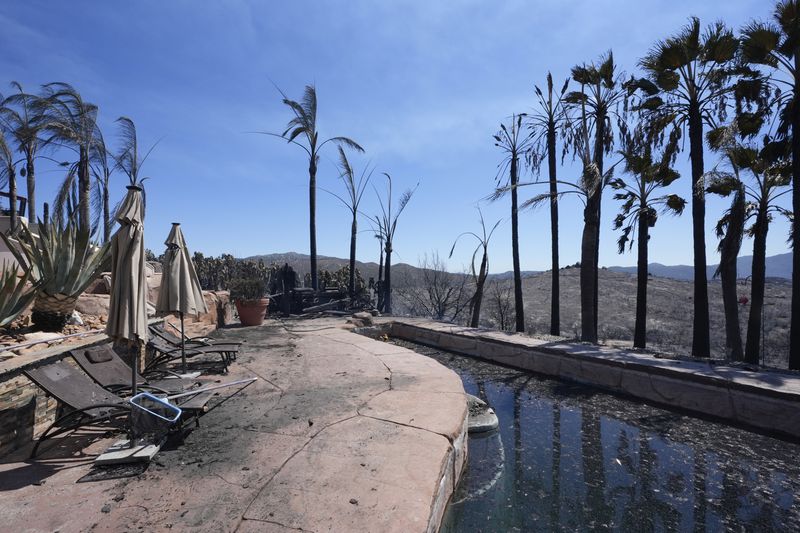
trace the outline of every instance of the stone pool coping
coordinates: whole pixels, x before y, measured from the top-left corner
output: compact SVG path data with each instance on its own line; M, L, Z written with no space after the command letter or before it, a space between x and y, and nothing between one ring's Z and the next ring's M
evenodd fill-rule
M139 477L83 483L76 482L89 472L92 458L112 441L105 439L70 450L77 437L62 439L65 443L35 462L24 462L26 449L0 463L0 522L10 531L162 530L239 531L436 531L465 464L467 449L467 407L462 382L452 370L409 350L352 333L342 318L305 320L267 321L263 327L219 329L215 338L248 341L226 380L258 375L260 380L204 417L200 425L178 449L162 451L148 471Z
M699 361L668 359L611 347L539 339L523 334L471 328L424 319L397 317L386 317L375 321L393 336L543 374L598 387L658 404L720 419L793 439L800 439L800 375L788 372L770 371L753 372L740 368Z

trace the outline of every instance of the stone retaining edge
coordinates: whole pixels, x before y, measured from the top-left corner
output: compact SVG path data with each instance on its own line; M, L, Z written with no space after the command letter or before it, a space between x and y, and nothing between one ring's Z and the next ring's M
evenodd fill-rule
M468 334L453 333L395 320L388 324L392 336L542 374L624 394L663 406L682 409L697 414L709 416L793 439L800 439L800 395L739 383L719 377L700 375L629 361L612 360L568 352L554 348L542 348L482 337L479 330L470 330Z

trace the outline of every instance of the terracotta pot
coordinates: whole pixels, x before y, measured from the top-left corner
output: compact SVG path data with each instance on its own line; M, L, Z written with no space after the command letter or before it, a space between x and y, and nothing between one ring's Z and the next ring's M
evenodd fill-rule
M269 302L269 298L262 298L257 300L236 300L235 303L237 311L240 321L243 326L257 326L262 324L266 315Z

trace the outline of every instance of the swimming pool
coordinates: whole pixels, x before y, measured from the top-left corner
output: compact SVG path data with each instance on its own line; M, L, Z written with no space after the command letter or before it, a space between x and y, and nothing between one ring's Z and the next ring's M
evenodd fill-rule
M501 426L491 434L470 436L468 464L444 519L442 531L578 531L594 529L624 531L691 531L695 530L800 531L800 445L707 420L700 419L609 394L593 388L540 377L530 373L402 341L394 341L442 362L461 376L466 391L487 401L496 410Z

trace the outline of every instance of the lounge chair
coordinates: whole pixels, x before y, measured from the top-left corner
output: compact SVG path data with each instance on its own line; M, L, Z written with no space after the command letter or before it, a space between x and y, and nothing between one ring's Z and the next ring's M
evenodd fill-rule
M59 417L42 433L32 451L30 458L35 456L42 442L57 435L83 427L97 425L109 425L120 430L127 430L130 408L125 399L103 388L64 360L59 361L24 371L27 376L48 394L55 398L71 411ZM186 399L179 407L183 410L185 418L195 418L207 410L206 404L214 393L202 392Z
M154 324L150 326L151 332L179 345L181 340L181 331L173 324L166 321L160 324ZM234 346L239 347L244 343L241 341L236 341L215 339L205 336L190 337L184 334L183 336L184 340L187 344L213 346Z
M164 367L166 364L182 358L182 348L179 346L175 346L158 336L151 336L146 346L154 352L154 358L145 366L145 372ZM186 346L185 351L186 359L192 359L198 356L207 355L219 356L222 367L222 372L227 373L229 365L231 361L230 351L224 348L220 349L212 346Z
M203 337L184 337L185 348L213 348L217 350L224 351L228 357L229 361L235 360L237 356L242 343L234 341L216 341ZM149 330L152 337L157 337L178 349L181 347L181 337L170 332L163 325L150 325Z
M69 352L72 357L89 376L105 389L115 393L130 389L133 369L118 356L110 343L73 350ZM145 378L137 372L137 383L144 388L149 388L169 394L189 390L206 384L208 381L193 379L172 378L158 379L149 377Z

